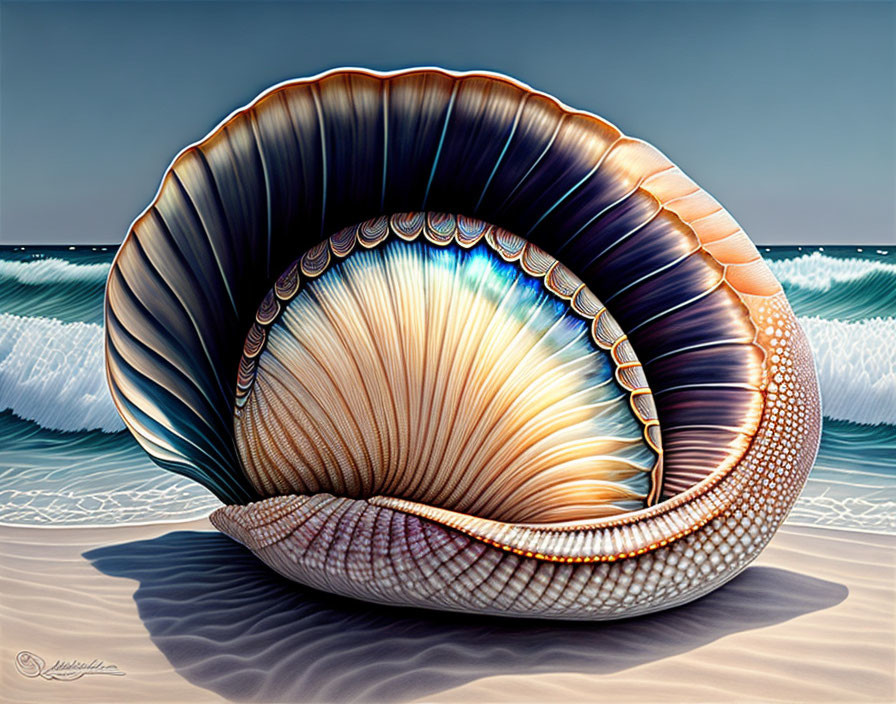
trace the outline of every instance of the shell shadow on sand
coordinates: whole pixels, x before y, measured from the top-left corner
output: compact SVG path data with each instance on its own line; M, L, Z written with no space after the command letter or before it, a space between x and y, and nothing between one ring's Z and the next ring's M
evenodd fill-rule
M248 550L224 536L210 532L174 531L157 538L98 548L83 554L101 573L140 581L134 596L140 616L156 646L186 680L229 699L247 701L403 701L430 696L486 676L547 673L556 671L607 674L686 652L733 633L772 625L838 604L848 596L847 586L776 568L753 566L722 588L696 602L663 613L606 624L515 620L386 607L335 597L288 582L259 562Z

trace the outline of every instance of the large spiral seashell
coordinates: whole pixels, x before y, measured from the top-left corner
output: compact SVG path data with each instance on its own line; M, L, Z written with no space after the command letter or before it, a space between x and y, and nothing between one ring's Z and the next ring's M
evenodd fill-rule
M817 383L807 343L779 286L742 230L721 206L650 145L502 75L419 69L386 74L348 68L275 86L174 159L151 206L135 221L110 271L106 300L107 372L114 400L129 429L158 465L200 481L226 503L210 520L283 575L322 590L387 604L543 618L607 619L646 613L687 602L725 583L755 558L782 522L804 484L818 447L820 420Z

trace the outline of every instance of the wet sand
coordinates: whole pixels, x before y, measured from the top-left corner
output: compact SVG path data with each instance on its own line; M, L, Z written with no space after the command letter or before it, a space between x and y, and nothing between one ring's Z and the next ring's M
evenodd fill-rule
M585 624L507 620L385 608L327 596L284 581L203 520L190 523L106 528L0 528L0 700L11 702L198 702L227 700L275 702L410 701L447 702L511 701L692 702L765 701L894 701L896 537L786 525L756 562L734 581L700 601L665 613L615 623ZM69 682L22 675L15 664L21 650L35 654L50 668L59 660L114 665L125 675L87 674Z

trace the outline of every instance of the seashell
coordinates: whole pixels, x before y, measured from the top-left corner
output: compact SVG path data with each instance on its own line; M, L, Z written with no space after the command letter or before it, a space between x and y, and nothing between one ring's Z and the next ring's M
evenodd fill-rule
M175 157L152 204L135 220L110 270L106 300L106 364L112 396L131 433L158 464L204 484L225 503L210 519L283 576L330 592L387 604L541 618L610 619L652 612L694 600L735 576L763 549L794 503L815 458L820 426L818 387L808 346L783 293L749 239L722 207L654 148L503 75L420 69L386 73L347 68L275 86Z

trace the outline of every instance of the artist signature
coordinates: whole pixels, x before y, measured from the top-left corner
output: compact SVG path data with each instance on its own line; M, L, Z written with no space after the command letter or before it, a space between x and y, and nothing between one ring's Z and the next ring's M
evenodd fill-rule
M65 681L78 679L85 675L105 675L122 676L126 674L113 665L97 659L87 662L76 660L63 661L58 659L50 668L41 657L28 651L20 651L16 656L16 668L21 675L31 678L41 677L47 680L61 680Z

